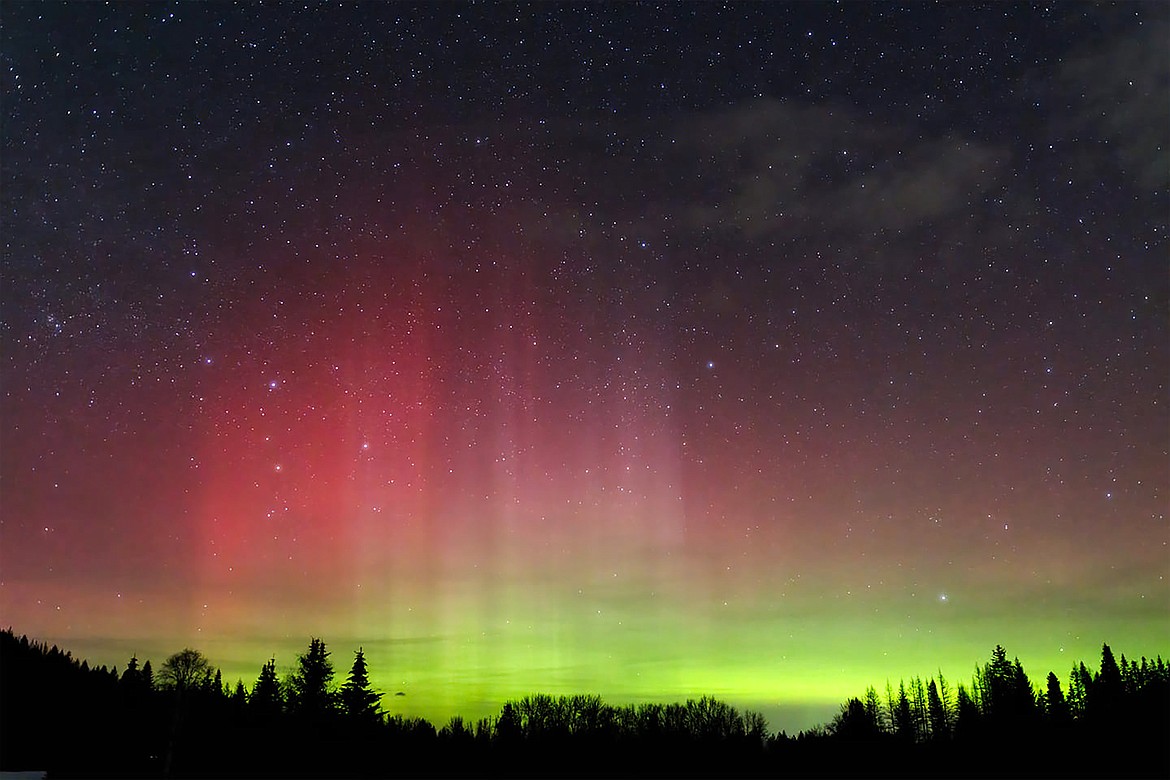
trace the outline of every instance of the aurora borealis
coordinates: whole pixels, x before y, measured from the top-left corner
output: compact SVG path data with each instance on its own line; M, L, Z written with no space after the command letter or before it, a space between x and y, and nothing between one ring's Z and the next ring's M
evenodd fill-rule
M325 639L342 671L362 645L386 709L433 718L483 715L525 692L598 693L613 702L715 695L791 730L827 720L846 697L899 676L942 672L959 681L1000 642L1038 679L1096 657L1104 640L1120 652L1154 655L1170 648L1168 231L1170 18L1161 4L960 5L822 4L56 4L6 2L3 17L3 357L0 432L0 624L118 667L192 646L249 686L270 656L286 671L314 635Z

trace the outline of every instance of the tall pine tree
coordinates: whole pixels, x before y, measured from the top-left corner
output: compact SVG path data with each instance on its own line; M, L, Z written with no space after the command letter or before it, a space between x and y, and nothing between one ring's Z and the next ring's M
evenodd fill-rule
M930 732L931 738L937 740L944 740L950 737L950 724L947 709L940 695L936 681L932 678L929 682L927 689L928 709Z
M363 650L359 647L347 679L340 691L341 706L347 717L356 722L369 723L378 722L381 718L379 707L380 695L371 688L368 677L368 672Z
M1087 709L1090 716L1105 721L1112 720L1118 712L1124 692L1121 672L1109 645L1103 643L1100 669L1087 692Z
M1060 682L1055 673L1049 671L1046 682L1046 692L1044 696L1044 702L1046 713L1052 723L1063 726L1071 720L1069 705L1060 686Z
M292 679L292 695L290 699L290 709L297 714L311 721L322 721L335 711L336 696L332 686L334 672L325 643L320 638L312 638L308 651L298 657L299 666Z
M248 703L251 711L260 719L267 720L275 717L281 713L284 703L281 687L276 672L274 657L263 665L258 679L252 690Z

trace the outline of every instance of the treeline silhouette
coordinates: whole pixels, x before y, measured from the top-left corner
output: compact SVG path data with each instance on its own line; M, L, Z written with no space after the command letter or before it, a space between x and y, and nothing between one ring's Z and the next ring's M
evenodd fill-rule
M794 734L770 733L764 717L707 697L680 703L613 706L592 695L562 696L534 695L505 703L497 715L470 723L456 716L439 729L425 719L386 715L371 684L363 651L359 647L343 680L338 683L327 644L314 637L289 674L280 678L274 658L261 665L254 684L225 685L220 672L200 652L187 648L165 659L158 670L132 657L122 671L96 666L9 630L0 631L0 770L46 769L51 777L307 777L502 776L1005 777L1170 777L1170 669L1162 659L1117 660L1105 644L1097 671L1076 663L1065 687L1049 672L1043 689L1034 688L1018 659L1010 661L999 645L967 684L952 685L942 676L900 682L847 701L830 724Z

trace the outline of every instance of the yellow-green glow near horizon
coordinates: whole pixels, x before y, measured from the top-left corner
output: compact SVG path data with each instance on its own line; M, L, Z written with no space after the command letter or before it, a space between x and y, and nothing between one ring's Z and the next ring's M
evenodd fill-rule
M453 715L474 718L494 715L505 700L536 692L559 694L598 693L609 702L678 701L707 694L766 714L774 729L795 730L829 720L846 698L914 676L945 675L952 684L969 682L973 666L985 662L997 642L1019 657L1037 686L1051 670L1064 680L1075 661L1096 665L1103 640L1132 657L1163 653L1170 641L1163 617L1169 605L1152 601L1145 615L1117 615L1113 620L1053 618L1033 599L1013 601L1013 619L990 616L999 607L988 600L964 603L963 596L905 593L898 599L847 604L829 594L734 613L720 605L703 614L675 605L633 603L609 616L570 600L562 611L549 607L547 598L511 594L509 616L494 620L470 609L445 621L407 615L378 629L371 621L359 634L347 634L341 619L324 632L340 681L359 645L365 650L373 684L385 695L381 703L388 713L425 717L440 725ZM278 626L256 628L262 639L190 638L222 668L226 680L253 684L263 658L275 657L282 672L292 671L309 638L281 634ZM74 652L107 663L124 663L129 651L159 661L182 641L157 637L139 643L71 641Z

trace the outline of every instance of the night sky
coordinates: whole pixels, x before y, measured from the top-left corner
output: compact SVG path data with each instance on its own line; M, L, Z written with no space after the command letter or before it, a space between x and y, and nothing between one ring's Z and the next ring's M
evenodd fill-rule
M341 675L362 645L390 713L480 716L525 692L596 693L615 703L713 694L790 730L828 720L846 697L919 673L964 681L999 642L1038 680L1098 657L1102 641L1134 657L1170 649L1170 449L1167 227L1170 222L1170 14L1162 3L945 5L860 3L431 5L69 4L7 1L2 12L2 322L0 326L0 623L121 669L133 652L155 663L188 644L250 687L269 656L286 673L314 635L326 639Z

